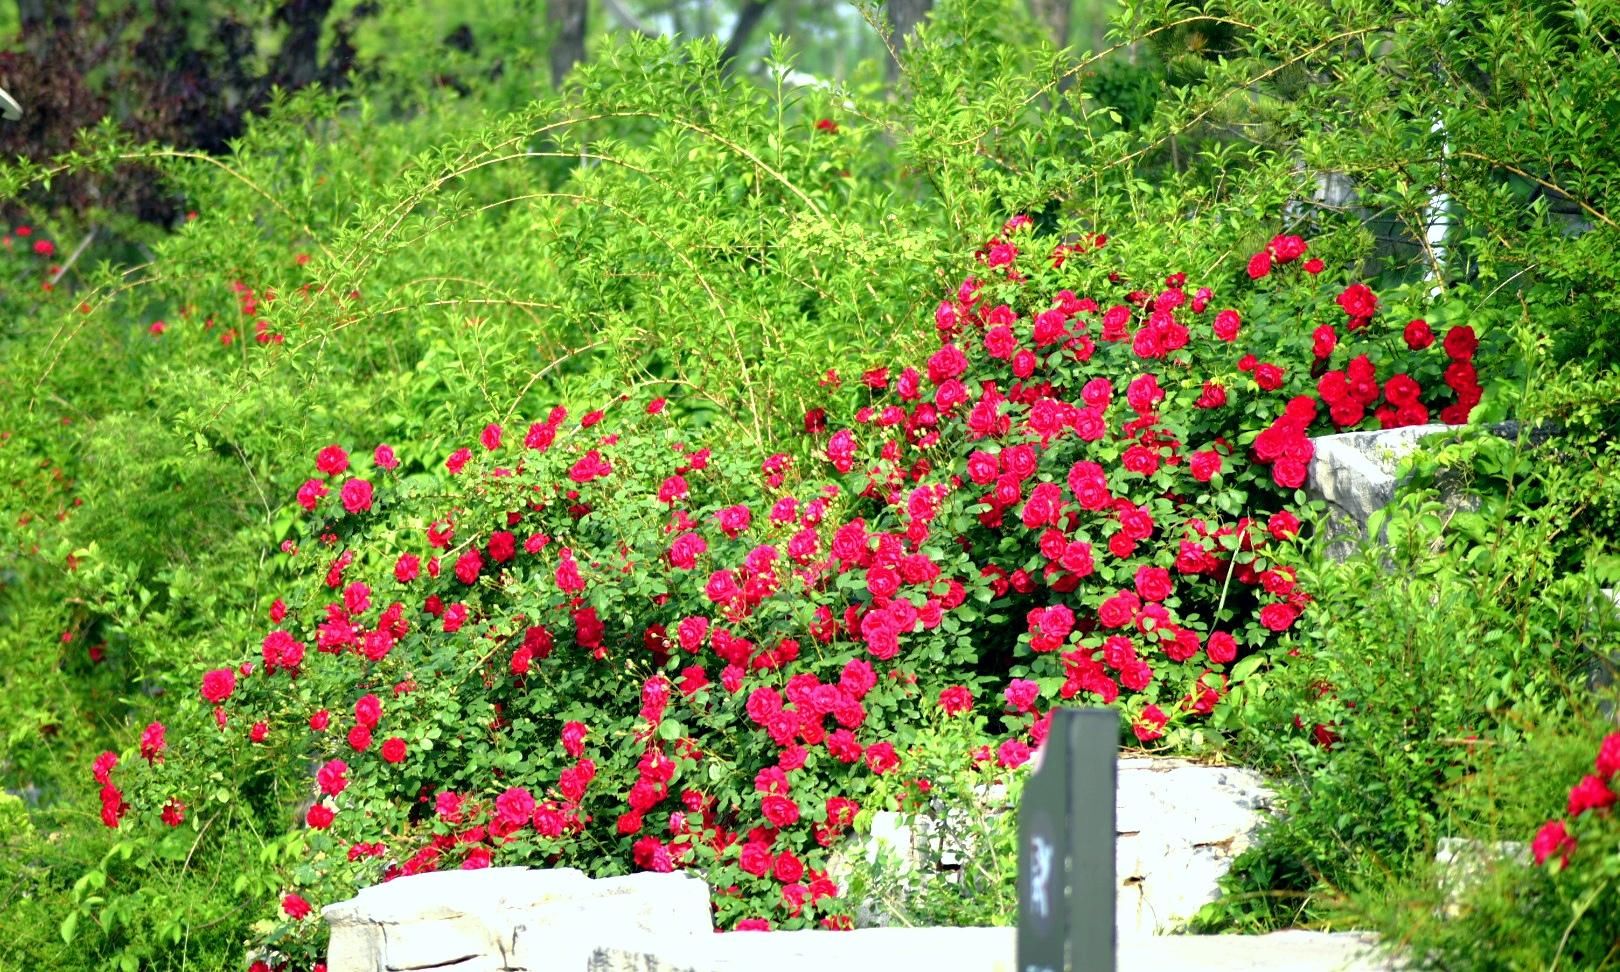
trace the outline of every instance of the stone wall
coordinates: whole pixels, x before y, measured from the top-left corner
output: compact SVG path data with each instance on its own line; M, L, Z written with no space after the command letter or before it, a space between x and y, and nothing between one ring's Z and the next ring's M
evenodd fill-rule
M367 889L353 900L324 909L332 928L329 972L850 972L926 969L930 972L1016 972L1016 931L1011 928L882 928L846 932L812 931L714 934L709 926L708 893L701 880L650 873L593 881L573 870L495 869L419 874ZM1384 972L1399 967L1379 955L1374 938L1365 935L1291 931L1262 936L1180 936L1123 938L1117 949L1118 969L1195 969L1201 972Z
M431 873L402 878L363 890L356 898L322 909L331 931L327 972L405 972L409 970L445 969L454 972L539 972L543 970L584 970L595 951L609 944L679 946L683 940L713 938L708 886L700 879L679 873L592 879L575 869L533 870L519 866Z
M1125 757L1118 761L1116 800L1116 928L1122 937L1162 934L1177 929L1220 894L1217 883L1237 856L1250 846L1260 827L1273 812L1273 792L1256 772L1239 768L1200 765L1179 759ZM849 872L852 858L864 857L869 863L886 850L902 873L915 874L919 881L949 881L951 872L924 874L933 861L948 869L958 856L978 853L971 833L963 833L951 816L903 815L888 811L875 813L870 834L844 849L830 869L836 880ZM899 917L885 912L876 902L860 902L856 922L863 927L884 927ZM1002 793L988 793L985 798L992 808L1005 802Z

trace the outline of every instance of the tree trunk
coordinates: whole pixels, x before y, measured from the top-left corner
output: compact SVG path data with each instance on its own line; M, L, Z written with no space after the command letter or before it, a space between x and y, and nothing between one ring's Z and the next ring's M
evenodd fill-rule
M17 0L16 5L21 33L26 37L36 31L44 24L46 12L46 0Z
M747 0L740 10L731 35L721 55L721 65L723 72L730 74L735 59L746 44L757 25L771 4L773 0Z
M1054 44L1061 49L1068 44L1070 32L1072 0L1029 0L1031 12L1046 29Z
M585 41L587 20L588 0L547 0L546 4L548 21L555 33L550 50L550 64L552 81L554 88L560 88L569 71L585 57Z
M924 18L933 5L933 0L887 0L887 9L893 29L892 45L896 56L903 55L911 35L916 27ZM891 59L888 68L889 79L893 80L898 76L900 65L898 60Z
M319 58L320 44L326 21L333 5L333 0L285 0L275 12L275 19L283 24L287 31L268 76L270 82L290 91L299 90L320 79L322 72Z

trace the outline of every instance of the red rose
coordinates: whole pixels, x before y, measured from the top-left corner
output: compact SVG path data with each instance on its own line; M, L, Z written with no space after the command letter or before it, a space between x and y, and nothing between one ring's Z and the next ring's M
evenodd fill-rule
M899 766L899 759L892 744L886 741L872 744L866 748L866 762L869 768L875 773L881 775Z
M1141 718L1132 724L1133 732L1141 742L1147 742L1162 737L1164 725L1168 722L1168 717L1158 706L1150 704L1144 708Z
M790 797L774 793L763 796L761 808L763 816L773 826L779 828L790 826L799 819L799 807Z
M1478 342L1472 327L1465 325L1458 325L1448 330L1443 342L1444 350L1453 361L1466 361L1471 360L1478 346Z
M1616 795L1609 787L1602 777L1595 775L1587 775L1569 792L1568 810L1569 816L1577 816L1590 809L1600 809L1609 807L1616 802Z
M1543 825L1532 840L1531 848L1536 865L1544 865L1549 858L1556 854L1560 855L1563 866L1567 866L1576 847L1576 841L1568 832L1564 822L1556 819Z
M771 872L773 877L785 884L790 884L798 881L804 875L804 867L802 862L789 851L784 851L775 859Z
M1608 734L1602 741L1595 762L1595 769L1598 775L1606 780L1613 778L1620 770L1620 732Z
M1025 679L1013 679L1004 690L1004 697L1009 707L1016 712L1025 713L1030 711L1040 696L1040 688L1035 682Z
M739 859L739 867L745 872L758 877L764 877L771 871L774 861L773 856L767 846L762 843L754 841L749 841L743 845Z
M1016 739L1008 739L1001 743L997 751L997 759L1000 766L1007 768L1015 768L1028 762L1031 757L1032 753L1028 745L1020 740Z
M950 686L940 692L939 703L946 714L952 716L966 713L972 708L973 700L971 691L964 686Z
M302 920L310 914L312 909L310 904L306 900L296 893L287 893L282 900L282 909L290 917L295 920Z
M1350 318L1371 318L1377 311L1377 296L1363 283L1358 282L1350 285L1335 300Z
M1289 629L1297 618L1299 611L1285 603L1272 603L1264 606L1260 612L1260 621L1264 627L1275 632L1281 632Z
M346 775L349 767L343 760L334 759L324 764L317 773L317 780L320 790L324 793L331 796L337 796L346 788L349 782Z
M407 747L404 738L395 736L385 740L380 750L382 758L388 763L395 764L402 762L406 757Z
M1203 482L1209 482L1213 477L1221 472L1223 464L1223 457L1216 451L1212 449L1197 452L1192 455L1189 466L1191 474L1196 481Z
M229 698L234 691L236 680L235 672L229 668L208 671L203 678L201 688L201 694L208 701L216 705L221 704Z
M97 756L93 764L92 770L94 779L99 783L105 785L109 784L111 771L119 761L118 755L110 751L106 751Z
M324 830L330 827L336 814L331 807L324 803L316 803L310 807L306 814L306 823L311 829Z
M1098 610L1098 621L1106 628L1114 629L1123 627L1131 623L1134 618L1139 605L1136 595L1130 592L1121 591L1104 601Z
M349 468L349 458L347 453L339 444L332 444L320 450L316 458L317 470L329 476L341 474Z
M527 789L520 787L510 787L495 799L496 816L501 823L515 829L524 825L532 819L536 805L534 799Z
M583 754L584 748L584 741L589 730L582 722L570 721L565 723L561 731L561 742L565 751L570 757L577 758Z
M1260 252L1251 257L1247 266L1247 272L1250 279L1258 280L1270 274L1272 267L1272 258L1268 252Z
M1144 601L1161 602L1171 595L1174 586L1168 570L1159 567L1143 566L1137 570L1134 580L1135 591Z
M341 489L340 498L345 509L351 514L357 514L371 509L373 502L373 487L368 481L356 478L348 480Z
M357 723L368 728L374 728L378 725L381 715L381 706L380 701L376 695L368 693L356 702L354 711Z
M1421 319L1414 319L1404 327L1403 337L1410 350L1417 351L1425 349L1434 343L1434 334L1427 322Z
M1278 540L1285 540L1298 535L1301 525L1299 519L1289 511L1283 510L1272 515L1267 522L1267 529L1271 536Z
M1275 255L1277 261L1281 263L1287 263L1299 258L1307 251L1307 244L1304 239L1296 235L1278 235L1268 245L1268 250Z
M150 763L162 760L162 753L166 747L165 728L161 722L153 722L146 727L142 734L139 745L139 754Z

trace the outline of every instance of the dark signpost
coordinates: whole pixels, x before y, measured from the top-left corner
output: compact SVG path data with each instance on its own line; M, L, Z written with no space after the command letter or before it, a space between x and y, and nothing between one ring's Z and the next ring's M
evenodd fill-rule
M1115 972L1115 794L1119 726L1117 713L1112 709L1055 710L1039 767L1025 785L1018 812L1019 848L1017 972Z

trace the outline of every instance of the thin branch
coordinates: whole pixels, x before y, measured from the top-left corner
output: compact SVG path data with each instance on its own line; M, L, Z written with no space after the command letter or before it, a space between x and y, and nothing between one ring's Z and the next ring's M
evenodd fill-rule
M67 259L50 278L49 283L53 286L60 281L76 262L96 236L97 228L92 226L90 230L75 248Z
M647 37L655 37L662 36L661 32L652 30L632 12L624 6L621 0L603 0L603 6L608 13L624 27L629 30Z
M733 69L735 59L752 34L760 20L771 4L773 0L748 0L738 12L736 21L730 37L720 57L722 72L729 75Z

